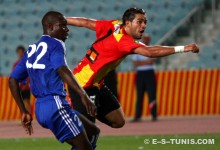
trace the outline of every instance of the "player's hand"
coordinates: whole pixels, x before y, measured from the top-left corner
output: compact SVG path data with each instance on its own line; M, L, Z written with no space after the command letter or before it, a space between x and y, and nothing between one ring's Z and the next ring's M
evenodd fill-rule
M25 130L27 134L31 135L33 133L32 120L33 120L31 114L30 114L26 112L21 114L23 115L22 116L21 121L22 125Z
M88 114L91 116L95 117L96 115L96 106L95 105L88 96L86 93L85 95L81 96L82 103L83 103L86 108Z
M186 45L184 48L185 53L186 52L190 52L190 51L194 53L199 53L199 47L195 44L194 43L192 44Z

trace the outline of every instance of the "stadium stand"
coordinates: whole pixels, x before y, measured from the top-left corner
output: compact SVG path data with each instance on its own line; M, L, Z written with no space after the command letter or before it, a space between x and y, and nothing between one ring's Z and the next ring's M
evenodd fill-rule
M185 69L189 70L190 69L218 69L220 66L220 61L219 57L220 51L219 53L220 47L220 25L220 11L219 7L220 1L216 1L215 10L211 10L211 6L214 7L214 5L212 6L210 2L212 2L207 0L203 5L202 14L200 14L199 19L201 20L195 20L195 17L191 19L193 23L188 26L188 27L184 25L186 29L183 29L185 33L183 33L184 37L178 37L176 43L176 45L183 45L190 42L194 41L195 42L200 46L201 50L199 54L197 55L185 54L187 55L181 55L181 54L177 57L176 58L177 55L170 56L162 59L166 61L166 65L168 70L174 70L172 69L178 70ZM160 68L165 68L165 65ZM188 32L186 35L186 31Z
M191 66L195 66L193 67L197 69L212 68L220 68L220 31L217 36L211 45L207 45L203 47L198 60L194 61L190 61L188 65ZM192 64L193 63L195 64Z
M0 0L0 41L1 48L0 53L0 75L7 75L11 72L12 64L16 58L15 49L18 45L22 44L27 46L39 39L42 33L41 24L41 17L49 10L56 10L61 12L67 16L83 16L98 19L120 19L125 10L130 7L140 7L145 9L149 18L148 26L146 32L152 36L152 44L155 44L183 18L194 8L203 4L204 4L204 0L156 0L140 0L142 1L132 0L129 1L125 0L98 0L94 1L82 0L61 0L63 1L51 0L40 1L34 0ZM73 68L79 60L85 53L85 52L91 43L95 38L95 33L85 29L70 27L69 38L66 42L67 53L67 60L71 68ZM132 65L128 57L122 65L120 65L119 70L124 71L132 70ZM216 61L220 61L219 54L215 51L213 51L214 58ZM220 40L217 43L211 47L219 47ZM209 58L212 59L212 54ZM190 62L193 63L197 62Z

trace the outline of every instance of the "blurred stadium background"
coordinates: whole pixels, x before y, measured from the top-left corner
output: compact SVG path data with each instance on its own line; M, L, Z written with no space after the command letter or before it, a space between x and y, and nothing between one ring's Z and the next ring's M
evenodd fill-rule
M148 23L146 31L151 37L152 40L151 45L184 45L195 41L200 47L202 51L198 54L179 54L157 59L156 65L158 90L157 92L158 102L158 112L160 117L201 116L219 116L220 112L220 14L220 0L61 0L0 0L0 43L1 47L0 52L0 121L11 120L20 120L20 113L11 96L8 86L7 80L11 70L13 62L17 59L15 54L15 50L18 45L23 45L27 48L29 44L37 41L42 34L41 19L44 14L49 10L56 10L61 12L66 16L79 16L100 19L120 19L124 11L130 7L140 7L146 10L148 18ZM117 69L118 75L118 81L119 99L127 117L132 117L134 114L134 106L136 99L136 90L134 84L135 75L130 55L124 61ZM66 42L67 56L67 60L71 70L84 55L88 47L95 40L95 33L86 29L70 27L69 38ZM143 115L145 117L149 117L149 113L147 96L145 96ZM34 110L34 99L32 96L32 105Z
M220 0L158 0L110 0L97 0L93 1L85 0L61 0L63 1L49 0L42 1L36 0L0 0L0 43L1 47L0 54L0 73L2 76L0 79L0 108L0 120L9 120L18 119L19 115L17 107L10 94L7 83L7 76L10 74L13 62L16 60L15 50L18 45L23 45L27 48L29 44L37 41L42 34L41 19L44 14L49 10L56 10L61 12L66 16L81 16L98 19L120 19L124 11L130 7L140 7L146 10L148 18L148 22L146 31L152 38L152 45L158 44L163 45L184 45L195 41L202 48L199 54L186 53L188 54L178 54L157 59L156 65L158 86L157 94L159 107L158 112L160 116L195 115L199 115L220 114L220 73L219 69L220 65ZM132 66L131 56L128 56L117 69L118 73L118 81L119 99L127 117L134 116L134 109L136 98L136 89L134 85L135 74ZM86 29L70 27L69 38L66 42L67 54L67 60L71 69L75 66L84 55L89 46L95 40L95 32ZM143 115L147 117L149 113L147 96L145 96ZM32 97L32 104L34 102Z
M67 16L83 16L98 19L121 19L123 12L130 7L140 7L146 10L148 17L148 24L146 32L152 36L152 45L158 44L169 45L173 45L186 44L190 42L196 42L201 46L202 50L199 55L177 55L165 58L159 59L157 63L157 69L159 70L203 68L219 68L220 54L218 51L220 46L220 37L219 26L220 14L217 8L219 8L219 0L152 0L110 0L97 0L93 1L85 0L61 0L63 1L47 0L42 1L36 0L0 0L0 25L1 29L0 40L1 49L0 58L0 75L8 75L11 71L12 65L16 58L15 51L16 47L21 44L25 45L26 47L40 38L42 34L41 21L42 16L49 10L56 10L61 12ZM84 55L86 50L95 38L94 32L85 29L70 27L70 33L69 38L66 43L67 53L67 59L71 69L73 68ZM131 71L133 68L129 56L118 68L119 71Z

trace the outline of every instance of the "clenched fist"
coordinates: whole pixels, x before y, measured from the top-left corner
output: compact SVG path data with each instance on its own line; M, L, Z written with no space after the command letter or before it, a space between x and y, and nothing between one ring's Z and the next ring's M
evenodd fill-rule
M190 51L194 53L199 53L199 47L194 43L184 46L184 52L190 52Z

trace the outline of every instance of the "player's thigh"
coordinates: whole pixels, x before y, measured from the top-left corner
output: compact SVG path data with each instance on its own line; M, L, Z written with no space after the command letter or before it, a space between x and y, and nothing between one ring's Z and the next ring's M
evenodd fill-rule
M106 114L105 118L111 123L112 123L112 127L115 128L120 128L124 126L125 122L124 114L121 108L121 107L117 109L112 111L107 114Z
M115 126L120 127L122 127L124 124L125 123L124 114L121 108L118 100L111 92L106 85L104 88L103 86L100 92L100 96L99 103L100 105L97 110L97 120L98 118L101 122L105 122L103 120L107 119L111 124L115 124Z
M78 111L79 112L91 121L94 122L95 122L95 118L89 115L88 114L85 107L82 102L81 99L81 98L77 92L73 90L69 87L68 86L68 90L70 95L71 100L74 110ZM85 90L89 97L94 95L93 92L94 94L94 89L85 89Z
M56 96L48 96L45 98L38 98L36 104L36 116L39 123L41 125L46 128L50 129L56 137L60 142L64 142L70 139L72 139L76 137L84 131L84 127L81 121L78 116L78 112L71 109L71 107L64 97Z

